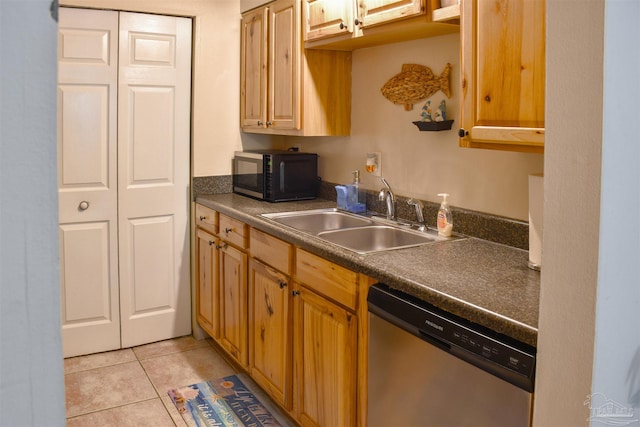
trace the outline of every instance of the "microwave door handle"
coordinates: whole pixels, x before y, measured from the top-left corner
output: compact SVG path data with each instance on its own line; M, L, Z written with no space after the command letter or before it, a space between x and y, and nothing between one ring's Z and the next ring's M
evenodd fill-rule
M280 172L280 192L284 193L285 191L285 162L283 161L281 161L279 166Z

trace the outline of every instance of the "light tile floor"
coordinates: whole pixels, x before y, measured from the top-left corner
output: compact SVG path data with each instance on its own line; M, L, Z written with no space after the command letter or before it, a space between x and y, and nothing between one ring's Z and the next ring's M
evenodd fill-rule
M210 340L197 340L189 336L126 349L64 359L67 427L99 426L104 427L140 426L169 427L186 425L167 394L168 389L200 382L237 373L235 369L223 359Z

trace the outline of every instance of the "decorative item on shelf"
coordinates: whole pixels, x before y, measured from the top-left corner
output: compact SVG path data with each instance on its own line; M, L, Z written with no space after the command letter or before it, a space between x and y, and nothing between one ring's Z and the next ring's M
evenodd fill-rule
M451 93L449 85L449 76L451 68L451 64L447 63L441 75L435 76L430 68L419 64L403 64L401 71L384 84L381 89L382 95L395 104L404 105L405 112L413 109L413 104L417 103L429 98L440 90L450 99Z
M435 110L431 108L431 101L429 98L422 107L421 120L412 122L419 128L420 131L433 131L450 130L454 120L447 120L446 109L446 101L443 99Z

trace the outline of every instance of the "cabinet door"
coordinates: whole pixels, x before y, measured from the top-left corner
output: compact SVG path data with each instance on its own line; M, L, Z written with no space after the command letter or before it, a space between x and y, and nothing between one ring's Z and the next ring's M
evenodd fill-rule
M285 275L258 261L251 259L249 263L249 367L252 378L286 409L291 410L292 373L291 362L292 355L291 346L289 299L290 292L289 280Z
M269 47L268 72L268 96L267 121L266 126L275 130L292 129L300 129L300 62L300 50L301 36L299 8L293 0L279 0L270 4L268 8Z
M243 15L241 23L242 38L241 43L241 126L246 129L262 129L267 119L267 61L268 57L267 8L261 8Z
M462 3L461 18L461 59L463 96L461 118L460 145L466 147L491 148L525 151L542 152L544 143L545 35L545 4L543 0L504 0L488 2L475 0L469 0Z
M366 27L385 23L426 13L425 0L359 0L359 14L362 27Z
M354 0L305 0L304 5L304 41L316 40L337 35L348 34L353 33L354 23L353 12Z
M354 426L356 421L356 389L357 319L355 315L319 296L303 287L298 287L294 299L294 355L295 385L294 410L300 423L305 426Z
M219 300L218 253L217 247L219 242L218 238L201 229L197 229L196 236L197 275L196 294L196 317L199 325L212 337L218 340L220 336L219 317Z
M241 366L246 368L248 364L247 339L247 257L248 255L224 243L220 251L220 266L221 308L222 317L221 324L220 343Z

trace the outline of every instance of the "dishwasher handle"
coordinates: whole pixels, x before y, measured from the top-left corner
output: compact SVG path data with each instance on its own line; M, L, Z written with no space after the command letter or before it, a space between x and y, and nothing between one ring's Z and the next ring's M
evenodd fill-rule
M418 337L427 342L447 352L451 352L451 345L448 343L436 337L421 330L418 330Z

